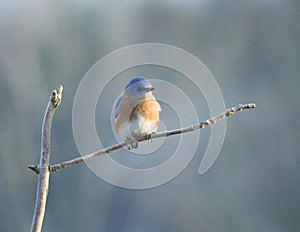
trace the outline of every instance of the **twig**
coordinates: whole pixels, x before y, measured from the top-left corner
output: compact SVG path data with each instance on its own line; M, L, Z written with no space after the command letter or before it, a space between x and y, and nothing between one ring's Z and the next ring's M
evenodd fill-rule
M247 104L240 104L234 107L228 109L224 112L218 115L207 120L203 121L198 124L194 125L184 128L173 130L166 131L150 135L142 136L144 137L135 138L135 141L138 142L150 139L165 137L181 134L189 132L206 127L207 126L214 124L218 121L234 114L245 109L251 109L257 106L253 103ZM67 161L56 164L50 166L50 172L58 171L59 170L91 159L103 154L106 154L125 146L128 146L128 144L124 142L124 143L117 144L97 151L77 158ZM39 173L40 170L39 166L30 166L28 167L37 173Z
M40 162L38 168L30 167L31 169L36 171L39 175L38 176L38 182L36 200L34 213L31 228L31 232L37 232L41 231L44 216L45 212L46 202L48 193L50 170L49 171L50 159L50 139L51 125L54 114L61 101L63 88L61 84L57 89L53 90L52 94L50 97L46 110L43 121L41 143L41 149Z

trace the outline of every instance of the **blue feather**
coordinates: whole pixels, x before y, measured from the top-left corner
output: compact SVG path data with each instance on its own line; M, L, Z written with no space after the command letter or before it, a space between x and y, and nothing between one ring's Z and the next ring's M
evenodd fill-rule
M114 116L116 120L116 118L117 118L119 113L119 109L120 103L122 99L122 95L121 98L120 96L116 103L115 108Z
M131 80L130 81L125 87L125 89L126 89L136 83L142 81L147 81L147 79L143 77L136 77Z

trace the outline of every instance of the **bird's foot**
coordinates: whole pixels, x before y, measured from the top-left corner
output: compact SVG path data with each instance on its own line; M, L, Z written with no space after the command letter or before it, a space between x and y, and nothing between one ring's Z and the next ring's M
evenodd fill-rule
M150 135L149 133L148 144L152 143L152 138L154 134L155 136L155 132L152 132Z
M133 138L127 138L125 142L126 142L128 150L135 149L139 148L138 147L138 142Z

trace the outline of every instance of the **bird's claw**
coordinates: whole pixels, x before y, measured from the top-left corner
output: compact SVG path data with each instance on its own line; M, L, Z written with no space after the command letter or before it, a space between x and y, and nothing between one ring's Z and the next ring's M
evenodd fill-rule
M152 143L152 138L154 134L155 136L155 132L152 132L150 135L149 133L148 144Z
M138 148L138 143L135 139L131 138L127 138L125 142L126 142L128 150L134 149Z

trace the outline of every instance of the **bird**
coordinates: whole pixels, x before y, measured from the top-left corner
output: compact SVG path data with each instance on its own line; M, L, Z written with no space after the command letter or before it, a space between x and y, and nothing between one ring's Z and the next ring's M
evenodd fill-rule
M143 136L150 135L150 139L148 139L148 144L152 141L151 136L156 132L159 125L159 115L161 111L161 107L160 105L152 93L153 89L151 82L147 78L143 77L134 77L127 83L122 94L118 99L115 104L115 109L114 116L115 120L114 129L118 137L126 141L128 149L134 148L138 148L138 144L135 139L135 138Z

